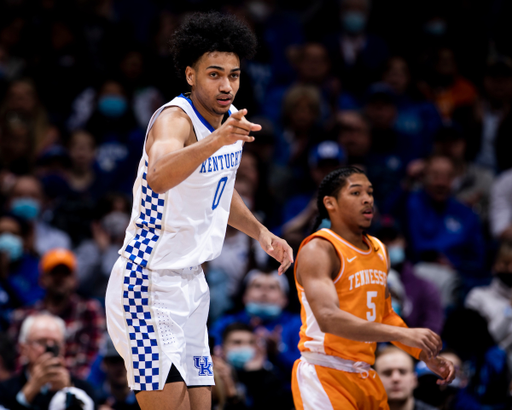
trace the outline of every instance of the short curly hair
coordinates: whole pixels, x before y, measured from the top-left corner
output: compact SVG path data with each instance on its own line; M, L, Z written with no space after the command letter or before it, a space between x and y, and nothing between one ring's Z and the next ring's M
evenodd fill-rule
M170 51L174 59L175 66L179 76L184 78L186 66L192 66L206 53L215 51L224 52L230 52L235 54L241 59L250 58L255 54L257 42L255 36L249 27L244 23L232 15L227 15L216 12L210 12L206 13L194 13L183 23L179 29L174 32L170 42Z

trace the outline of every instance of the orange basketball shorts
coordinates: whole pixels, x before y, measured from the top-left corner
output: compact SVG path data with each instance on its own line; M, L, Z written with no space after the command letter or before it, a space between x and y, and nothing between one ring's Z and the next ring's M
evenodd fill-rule
M386 393L381 381L376 372L372 369L368 372L368 376L364 377L361 373L344 371L309 363L304 360L299 359L295 362L292 372L292 392L296 410L374 410L389 410Z

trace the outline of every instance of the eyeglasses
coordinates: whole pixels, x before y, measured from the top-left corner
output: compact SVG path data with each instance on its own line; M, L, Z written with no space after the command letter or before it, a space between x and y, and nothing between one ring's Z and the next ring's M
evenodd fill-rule
M63 347L63 343L60 342L53 339L46 338L42 338L40 339L30 340L26 343L35 346L40 346L38 347L46 348L46 346L50 346L55 345L61 347Z

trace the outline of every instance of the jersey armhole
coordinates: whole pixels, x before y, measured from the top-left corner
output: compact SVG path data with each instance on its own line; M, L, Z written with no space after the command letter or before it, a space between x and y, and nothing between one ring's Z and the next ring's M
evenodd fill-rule
M157 120L160 116L166 109L175 107L180 109L181 110L190 118L184 108L178 105L167 105L169 106L165 106L159 111L157 110L153 115L150 120L144 141L144 144L143 151L146 156L149 157L149 155L146 149L146 145L148 136ZM198 140L195 128L193 122L192 123L192 127L196 141L197 142L199 141Z
M339 272L333 280L333 283L337 283L341 278L344 271L345 265L345 261L343 255L331 241L323 236L317 236L316 238L324 239L325 240L329 242L333 247L340 260L340 270Z
M340 271L336 277L333 281L335 284L340 280L344 272L345 265L345 261L343 255L333 244L334 247L336 252L337 253L340 260L341 268L340 266Z

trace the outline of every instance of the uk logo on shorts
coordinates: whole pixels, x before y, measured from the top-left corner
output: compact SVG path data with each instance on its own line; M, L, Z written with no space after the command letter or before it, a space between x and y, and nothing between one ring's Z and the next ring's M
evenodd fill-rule
M212 363L209 356L194 356L193 359L195 368L199 369L198 375L201 376L213 376L212 365Z

